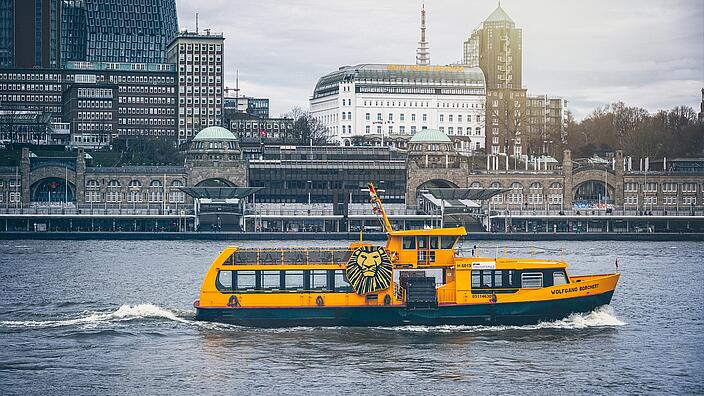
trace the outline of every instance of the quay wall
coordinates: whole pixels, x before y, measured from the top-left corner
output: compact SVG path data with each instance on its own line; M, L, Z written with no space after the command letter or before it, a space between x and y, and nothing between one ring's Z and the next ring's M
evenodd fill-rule
M265 232L252 232L248 233L234 232L42 232L13 231L9 232L0 232L0 240L215 240L227 240L233 242L259 240L263 241L272 240L278 241L285 240L332 240L355 241L359 239L359 233L335 232L320 233L310 232L285 233ZM704 241L704 233L662 233L658 232L648 233L606 233L602 232L574 233L482 233L470 233L465 239L465 244L475 240L536 241ZM364 233L364 241L382 241L386 239L385 233Z

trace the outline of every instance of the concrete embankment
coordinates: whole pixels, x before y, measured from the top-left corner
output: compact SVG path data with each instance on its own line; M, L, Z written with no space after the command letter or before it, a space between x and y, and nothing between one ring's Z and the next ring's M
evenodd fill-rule
M266 232L250 233L207 232L189 233L165 232L39 232L11 231L9 232L0 232L0 240L17 240L21 239L42 240L227 240L231 241L246 240L340 240L351 241L359 239L359 233L307 233L303 232L293 233L270 233ZM551 241L555 240L590 241L704 241L704 233L470 233L465 240L499 240L522 241ZM385 233L364 233L364 241L378 241L386 239Z

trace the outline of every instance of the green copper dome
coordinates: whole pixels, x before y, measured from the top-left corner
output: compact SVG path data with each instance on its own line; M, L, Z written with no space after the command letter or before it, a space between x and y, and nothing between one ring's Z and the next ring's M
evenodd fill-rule
M438 130L434 129L424 129L417 133L410 139L410 143L452 143L448 136L444 133Z
M193 139L195 141L236 141L237 137L231 132L225 128L217 126L212 126L204 129L199 132Z

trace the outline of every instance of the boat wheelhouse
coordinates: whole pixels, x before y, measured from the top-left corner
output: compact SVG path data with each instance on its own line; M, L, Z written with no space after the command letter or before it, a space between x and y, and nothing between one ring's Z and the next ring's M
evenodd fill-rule
M212 264L203 282L199 299L195 304L198 320L217 321L249 326L298 326L302 325L329 326L389 326L409 324L435 325L446 324L480 325L503 324L525 324L563 318L573 313L590 311L599 306L609 304L620 274L570 276L564 261L515 258L462 257L458 253L460 240L467 235L464 227L393 231L374 186L369 185L371 202L389 236L384 246L376 246L360 241L353 243L347 248L240 248L233 246L225 248Z

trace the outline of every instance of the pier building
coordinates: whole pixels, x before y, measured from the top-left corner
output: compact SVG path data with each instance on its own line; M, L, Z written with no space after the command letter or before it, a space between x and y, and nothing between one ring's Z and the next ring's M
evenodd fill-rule
M447 135L431 128L419 132L408 141L408 151L388 147L300 146L264 146L258 158L245 156L237 136L223 127L209 127L200 131L190 143L183 166L112 167L93 166L91 156L80 148L61 156L47 157L24 148L18 166L0 168L0 230L57 229L61 230L148 230L349 231L378 228L375 215L368 210L363 189L367 180L375 180L388 203L391 220L401 229L455 223L477 230L515 231L616 231L655 230L686 231L704 228L704 159L664 159L640 168L618 150L611 159L573 159L570 151L564 151L562 164L546 161L510 166L504 162L496 167L497 157L462 156ZM436 195L437 189L460 189L475 192L452 198Z

